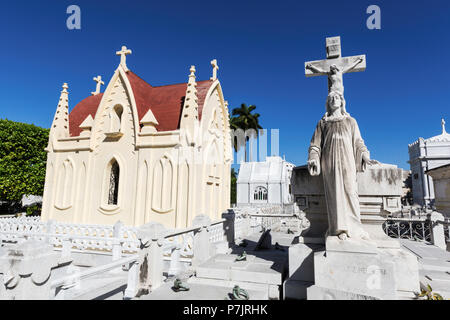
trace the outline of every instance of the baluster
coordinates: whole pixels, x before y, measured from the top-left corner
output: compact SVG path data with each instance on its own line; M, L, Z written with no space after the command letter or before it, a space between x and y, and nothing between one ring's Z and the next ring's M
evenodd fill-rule
M177 275L181 270L180 261L180 256L181 246L177 245L176 246L172 248L171 258L168 273L169 276Z

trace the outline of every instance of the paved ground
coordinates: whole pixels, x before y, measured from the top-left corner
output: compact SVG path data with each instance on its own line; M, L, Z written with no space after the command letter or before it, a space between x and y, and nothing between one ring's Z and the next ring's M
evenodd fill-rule
M139 298L143 300L172 299L179 300L193 299L198 300L210 299L215 300L229 299L233 286L238 285L249 293L250 299L266 300L271 298L280 299L279 292L288 270L288 248L292 243L295 236L290 234L271 232L272 249L268 249L255 251L255 248L262 233L258 232L246 237L247 246L243 247L237 245L233 247L230 255L216 255L197 268L197 276L186 280L191 290L184 292L173 292L173 280L167 282L162 286L149 294ZM248 260L240 262L234 259L245 250ZM274 248L277 242L279 249Z

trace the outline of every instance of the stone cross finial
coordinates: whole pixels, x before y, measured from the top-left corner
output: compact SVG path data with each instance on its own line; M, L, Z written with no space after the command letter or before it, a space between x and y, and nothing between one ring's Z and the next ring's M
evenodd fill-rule
M211 65L213 68L213 76L209 79L214 80L218 79L217 78L217 71L219 68L218 63L217 65L217 60L215 59L211 61Z
M443 117L441 120L442 130L442 134L446 134L446 132L445 125L446 123Z
M99 74L98 76L93 78L93 80L97 83L96 86L96 90L95 92L91 92L92 95L96 95L100 93L100 89L101 85L104 85L104 81L103 83L101 76Z
M195 72L196 72L195 66L192 65L190 68L190 76L195 76Z
M327 59L305 62L305 73L306 77L325 75L328 75L328 85L329 93L335 91L343 94L344 91L343 78L344 73L365 71L366 67L366 59L365 55L361 55L349 57L341 57L341 44L340 37L331 37L326 39L326 49Z
M130 54L133 52L125 46L122 46L121 51L117 51L116 54L121 56L120 63L121 67L122 66L125 71L128 71L128 69L126 65L126 55Z

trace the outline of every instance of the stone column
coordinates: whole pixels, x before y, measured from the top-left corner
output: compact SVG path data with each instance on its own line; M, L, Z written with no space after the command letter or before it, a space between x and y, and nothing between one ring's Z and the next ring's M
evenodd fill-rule
M166 231L162 224L151 222L139 228L137 235L140 242L140 248L138 262L139 273L137 291L138 296L149 293L148 292L157 288L162 284L163 280L163 248L162 248L164 236Z
M44 300L51 299L53 295L50 288L52 268L58 266L59 254L53 250L53 246L43 241L30 240L17 244L7 249L7 253L0 257L0 273L2 276L0 295L0 299L17 300Z
M431 224L431 240L434 245L442 249L446 250L447 244L446 246L446 242L444 230L444 226L442 223L438 223L444 221L444 216L440 213L433 211L432 213L428 214L428 218Z
M193 223L193 227L199 227L198 231L194 232L193 250L194 254L193 256L192 263L193 267L195 267L209 259L211 250L209 235L208 228L210 226L211 222L210 218L205 215L199 215L194 218Z

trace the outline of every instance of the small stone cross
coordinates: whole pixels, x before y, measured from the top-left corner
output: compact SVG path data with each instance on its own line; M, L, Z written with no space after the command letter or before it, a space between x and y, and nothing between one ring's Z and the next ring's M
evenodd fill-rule
M128 47L124 46L123 45L121 51L117 51L116 54L121 56L120 60L120 64L126 72L128 69L126 65L126 55L130 54L133 52L130 50L126 48Z
M104 85L104 81L103 83L101 76L99 74L98 76L93 78L94 81L97 82L96 86L96 90L95 92L91 92L92 95L96 95L100 93L101 84L102 85Z
M213 80L216 80L217 78L217 71L219 68L218 63L217 65L217 60L215 59L211 61L211 65L213 68L213 74L211 78L209 79Z
M352 72L360 72L366 70L366 59L365 55L361 55L349 57L341 57L341 43L339 35L338 37L334 37L326 38L326 46L327 60L320 60L305 62L305 73L306 77L326 75L328 76L328 86L329 92L334 91L340 92L342 95L344 90L342 74Z
M442 134L445 134L446 132L445 125L446 123L443 117L441 120L442 130Z

